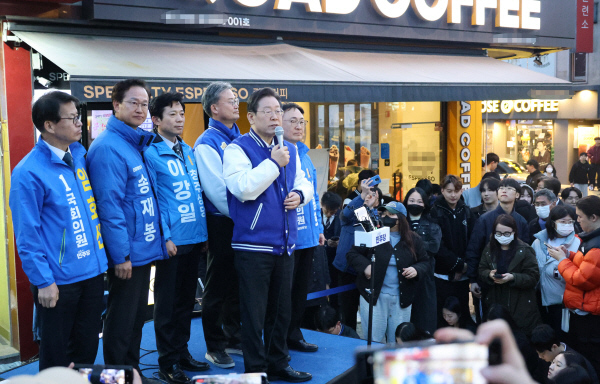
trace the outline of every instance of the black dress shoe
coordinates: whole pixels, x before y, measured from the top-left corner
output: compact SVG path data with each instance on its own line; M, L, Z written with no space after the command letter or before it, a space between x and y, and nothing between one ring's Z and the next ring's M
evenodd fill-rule
M310 373L297 371L288 365L286 368L278 371L272 372L268 372L268 380L272 381L281 380L289 382L304 382L308 381L312 379L312 375Z
M191 384L191 380L183 371L177 363L172 366L168 367L159 369L159 374L163 380L166 380L170 384Z
M303 352L315 352L318 350L318 346L314 344L308 343L304 340L296 341L298 340L288 340L287 342L289 350L290 349L295 350Z
M290 355L288 354L286 358L289 363L292 359Z
M197 372L208 370L210 368L209 364L204 362L200 362L196 360L190 355L186 356L188 357L182 358L181 358L179 362L179 366L184 370L188 371Z

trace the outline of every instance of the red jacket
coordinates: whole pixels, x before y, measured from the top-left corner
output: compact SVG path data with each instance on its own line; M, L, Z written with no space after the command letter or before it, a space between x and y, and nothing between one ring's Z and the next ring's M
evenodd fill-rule
M569 258L562 260L557 267L559 271L566 282L566 286L563 300L566 307L572 309L579 309L595 315L600 315L600 247L598 246L600 242L600 229L585 235L581 235L582 242L577 253L571 252Z
M594 145L589 148L587 152L589 159L590 163L595 164L600 164L600 146L598 146Z

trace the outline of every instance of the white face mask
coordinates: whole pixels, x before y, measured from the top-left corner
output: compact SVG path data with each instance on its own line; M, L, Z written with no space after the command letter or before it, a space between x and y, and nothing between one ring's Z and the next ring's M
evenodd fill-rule
M574 230L574 225L570 224L556 223L556 230L559 235L563 236L567 236L571 234Z
M506 245L511 243L514 239L514 233L507 237L503 236L495 235L495 239L502 245Z
M545 205L547 206L535 207L538 217L544 220L549 216L550 211L550 207L549 205Z
M546 168L546 173L550 174L551 172L552 174L553 170L551 167L547 167L549 168Z

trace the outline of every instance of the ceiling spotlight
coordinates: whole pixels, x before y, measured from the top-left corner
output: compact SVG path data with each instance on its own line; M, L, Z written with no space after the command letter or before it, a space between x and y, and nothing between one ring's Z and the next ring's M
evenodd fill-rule
M40 84L44 87L47 88L51 85L52 82L44 77L36 76L35 78L38 82Z
M540 66L544 65L543 64L540 56L538 54L534 59L533 61L535 65Z

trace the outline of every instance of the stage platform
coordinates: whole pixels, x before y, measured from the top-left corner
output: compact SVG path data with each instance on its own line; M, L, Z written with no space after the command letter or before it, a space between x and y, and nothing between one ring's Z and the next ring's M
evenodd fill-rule
M290 365L295 369L310 372L314 378L308 383L319 384L325 384L354 365L354 352L357 347L366 346L366 341L321 333L313 331L303 330L304 337L308 342L317 344L320 349L315 353L305 353L289 351L292 358ZM190 351L194 358L200 361L205 361L206 346L204 342L201 318L196 318L192 321L191 338L189 346ZM222 369L215 367L211 364L211 369L201 374L217 374L244 373L243 357L238 355L231 355L236 365L233 369ZM155 350L156 348L153 322L149 322L144 325L141 347L147 350ZM28 374L36 374L38 370L38 363L36 362L0 374L0 379L6 379L17 375ZM154 351L141 359L142 364L157 365L158 354ZM102 345L101 341L97 358L96 364L103 364ZM145 376L151 376L153 372L157 372L157 367L143 372ZM188 371L188 376L192 377L194 373ZM142 355L147 352L141 350Z

